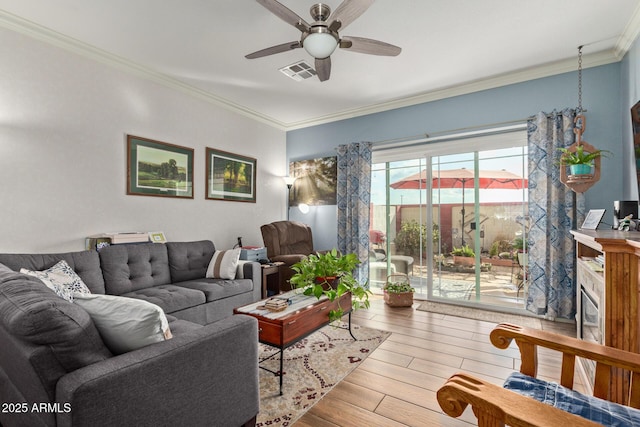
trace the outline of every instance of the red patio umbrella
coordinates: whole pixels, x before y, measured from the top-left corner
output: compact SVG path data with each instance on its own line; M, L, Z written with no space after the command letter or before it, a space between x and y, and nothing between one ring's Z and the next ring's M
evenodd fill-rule
M465 210L464 193L465 188L469 182L469 187L473 187L475 178L474 171L464 168L459 169L443 170L435 170L432 174L432 179L431 188L462 188L462 244L464 245ZM479 189L520 189L528 187L528 180L511 172L503 170L478 170ZM427 169L407 177L390 184L393 189L427 189Z

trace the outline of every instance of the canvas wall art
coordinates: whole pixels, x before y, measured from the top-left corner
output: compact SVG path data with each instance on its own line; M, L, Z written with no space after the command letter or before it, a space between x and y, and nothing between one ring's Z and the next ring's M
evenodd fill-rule
M289 176L296 178L289 194L290 198L290 206L298 206L299 204L316 205L336 205L337 165L337 156L328 157L296 161L290 162L289 171Z

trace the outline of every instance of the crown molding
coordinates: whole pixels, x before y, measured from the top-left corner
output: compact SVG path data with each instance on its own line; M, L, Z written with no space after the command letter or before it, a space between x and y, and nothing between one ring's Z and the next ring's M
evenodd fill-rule
M91 59L157 83L214 104L242 115L282 130L286 130L286 124L238 104L200 89L126 59L42 26L0 9L0 26L17 32L77 54L83 57Z
M126 59L39 25L7 12L0 10L0 26L26 35L83 56L157 83L229 110L278 129L286 131L299 129L415 105L500 87L574 71L576 67L576 60L569 59L491 77L377 104L296 122L284 122L190 85ZM639 5L613 49L599 52L583 56L583 69L621 61L640 32L640 7Z
M616 56L621 60L631 47L633 43L637 38L640 33L640 3L636 8L625 28L620 36L617 41L615 49Z
M574 71L577 69L577 58L560 61L487 78L423 93L418 95L394 100L362 108L344 111L310 120L291 123L287 126L287 130L292 130L324 124L332 122L381 112L439 100L505 86ZM583 68L589 68L621 61L611 48L610 50L583 56Z

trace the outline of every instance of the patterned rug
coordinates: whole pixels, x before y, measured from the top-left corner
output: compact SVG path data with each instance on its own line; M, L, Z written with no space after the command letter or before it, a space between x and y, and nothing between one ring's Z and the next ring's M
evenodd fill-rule
M279 396L279 377L260 368L260 410L257 421L257 427L272 426L289 426L308 410L355 368L376 348L388 337L391 333L352 325L352 330L357 342L350 336L348 330L327 326L312 334L284 351L283 395ZM275 372L279 370L279 354L268 361L264 361L261 365ZM260 345L260 360L279 350L265 345Z

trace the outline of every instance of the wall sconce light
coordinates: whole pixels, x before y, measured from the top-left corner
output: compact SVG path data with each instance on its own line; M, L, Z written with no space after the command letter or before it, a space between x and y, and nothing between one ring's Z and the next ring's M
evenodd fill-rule
M289 209L290 191L296 178L294 177L288 176L284 176L283 179L287 187L286 209L287 215L286 214L287 220L288 221L289 219Z
M304 203L300 203L298 206L298 208L301 213L306 215L310 210L309 205Z

